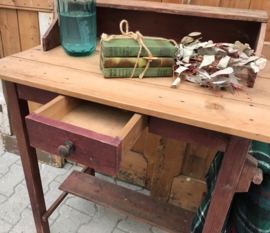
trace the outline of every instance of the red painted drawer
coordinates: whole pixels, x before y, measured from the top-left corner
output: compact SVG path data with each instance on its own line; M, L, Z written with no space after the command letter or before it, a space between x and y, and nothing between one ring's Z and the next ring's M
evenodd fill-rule
M98 170L111 175L115 175L119 172L122 155L129 150L138 138L147 124L147 117L111 107L69 97L59 96L53 100L26 117L26 122L31 146L35 147L53 154L58 154L58 147L66 141L70 141L74 144L75 148L68 158L70 160Z

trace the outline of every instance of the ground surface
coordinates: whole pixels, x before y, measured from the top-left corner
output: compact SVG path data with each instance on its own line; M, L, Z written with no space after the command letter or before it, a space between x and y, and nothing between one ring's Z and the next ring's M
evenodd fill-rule
M68 194L68 196L51 216L49 220L52 233L128 233L164 233L164 231L158 229L130 218L122 214L117 213L100 206ZM3 151L0 146L0 233L8 232L11 233L36 233L30 204L21 163L19 156ZM56 168L43 164L39 164L45 196L47 209L62 192L57 188L63 180L74 170L80 170L83 168L67 163L64 168ZM128 184L118 180L114 180L111 178L97 173L97 176L118 184L149 195L148 191L140 187Z

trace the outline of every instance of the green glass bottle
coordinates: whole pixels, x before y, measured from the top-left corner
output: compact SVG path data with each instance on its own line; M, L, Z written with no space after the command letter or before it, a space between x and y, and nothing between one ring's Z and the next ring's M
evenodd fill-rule
M97 35L96 14L96 0L58 0L59 15L60 23L60 29L61 45L68 55L77 57L88 56L94 52L97 44L97 40L96 33Z

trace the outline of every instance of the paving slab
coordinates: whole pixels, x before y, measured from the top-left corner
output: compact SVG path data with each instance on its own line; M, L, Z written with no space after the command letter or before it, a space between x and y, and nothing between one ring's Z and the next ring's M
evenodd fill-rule
M12 227L12 225L0 219L0 233L4 233L9 232Z
M77 166L73 165L71 168L67 169L63 169L65 172L63 174L59 174L55 179L55 181L59 182L60 183L61 183L70 175L73 170L81 171L84 168ZM67 165L66 163L65 167L67 166L69 167L68 163ZM60 167L59 169L61 169Z
M13 164L10 168L9 172L8 172L0 178L0 194L1 194L8 197L9 196L11 196L15 191L15 187L20 183L24 181L24 175L22 167L16 164Z
M49 184L57 178L57 177L62 175L66 173L67 172L66 170L61 168L57 168L43 164L42 167L41 171L40 169L40 174L42 182L43 192L46 193L49 189Z
M152 233L150 225L144 223L132 218L127 218L124 220L119 222L119 224L117 226L118 229L131 233Z
M49 184L49 189L47 193L45 195L45 201L47 209L54 203L58 196L60 196L62 193L62 191L58 189L60 183L54 181ZM61 203L59 207L53 212L49 219L51 221L49 222L53 222L60 216L59 209L63 203Z
M26 208L21 214L21 220L16 224L14 228L9 231L11 233L36 233L36 231L33 217L32 212L32 211Z
M15 193L11 196L4 202L0 205L0 215L3 220L13 225L17 224L21 219L21 214L25 208L29 205L29 199L27 189L25 185L19 184L15 189Z
M15 162L20 161L20 157L14 154L7 152L3 154L1 154L1 148L0 151L0 174L5 174L10 171L11 164L12 166Z
M51 227L51 233L61 233L68 232L73 233L77 232L81 225L88 223L91 219L91 217L66 205L62 205L59 210L60 214L60 216L58 218Z
M70 194L69 194L66 201L65 200L65 204L89 216L94 216L98 210L95 204L91 202L78 197L74 196Z
M88 224L82 225L78 231L78 233L90 233L88 232L95 233L109 233L113 232L117 225L118 225L119 221L125 219L126 217L125 215L118 213L115 212L109 209L103 207L99 205L96 206L98 210L92 219Z
M115 233L130 233L125 231L124 231L117 228L112 232Z

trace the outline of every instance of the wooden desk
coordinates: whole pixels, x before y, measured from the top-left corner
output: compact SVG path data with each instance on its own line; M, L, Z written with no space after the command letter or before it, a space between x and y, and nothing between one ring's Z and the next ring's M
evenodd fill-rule
M48 220L44 216L46 210L35 151L30 145L25 119L28 114L27 100L34 100L41 103L45 103L57 94L73 97L150 116L149 129L154 133L165 135L176 139L211 147L225 152L225 154L208 215L204 232L220 232L233 195L236 191L251 140L257 140L270 143L270 124L269 120L270 110L270 80L267 74L267 69L259 75L254 88L245 90L234 95L229 92L221 92L217 94L209 90L187 82L182 83L177 89L170 89L172 78L118 79L103 79L99 67L99 54L97 50L92 56L85 58L73 58L66 55L60 46L48 52L43 52L41 46L0 60L0 78L5 80L14 127L17 135L19 147L37 230L37 232L49 232ZM177 5L177 11L172 11L174 4L161 5L152 3L154 7L150 15L154 17L153 21L149 20L149 24L155 24L160 18L158 14L170 14L169 21L174 20L177 14L196 16L198 21L199 16L206 17L206 13L225 21L220 21L224 26L228 21L238 19L243 20L239 23L260 32L265 25L265 14L259 20L255 11L248 19L243 16L248 12L234 11L232 13L225 10L209 11L215 8L207 8L199 9L204 13L200 15L187 6L186 11ZM111 5L107 6L106 1L100 1L100 12L106 13L105 21L109 11L117 17L131 15L131 21L135 23L136 12L129 9L133 2L128 1L126 5L116 5L117 1L113 1L114 7L119 9L111 9ZM162 227L170 231L184 231L188 229L184 224L186 212L180 211L179 220L174 217L174 223L183 221L183 227L177 229ZM149 10L150 5L143 3L136 3L141 17L148 17L141 12ZM257 41L262 39L258 35L253 38L249 38L255 47L260 47ZM246 25L243 19L255 21ZM110 26L100 24L100 30ZM162 206L155 202L151 202L151 208L156 205ZM241 14L240 18L235 17L236 13ZM86 198L82 193L76 195ZM143 198L136 196L136 201ZM151 219L143 221L151 223ZM172 34L170 28L167 34ZM64 199L65 193L59 199ZM143 25L141 30L146 30ZM135 24L140 25L140 21ZM114 30L111 26L109 30ZM222 98L218 95L222 93Z

